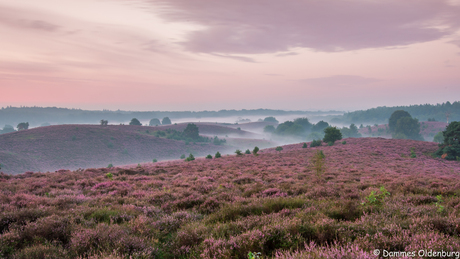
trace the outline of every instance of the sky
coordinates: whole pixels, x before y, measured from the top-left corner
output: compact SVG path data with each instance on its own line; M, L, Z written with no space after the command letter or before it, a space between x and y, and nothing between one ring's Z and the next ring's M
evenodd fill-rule
M460 91L460 0L272 0L16 0L0 0L0 107L13 106L51 106L90 109L162 111L240 109L330 110L348 111L384 106L450 102L459 101Z

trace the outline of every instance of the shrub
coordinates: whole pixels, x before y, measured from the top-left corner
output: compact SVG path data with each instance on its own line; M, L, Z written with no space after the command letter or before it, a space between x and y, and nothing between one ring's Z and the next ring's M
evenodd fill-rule
M346 141L342 141L342 144L345 145L346 143Z
M275 148L276 151L280 151L279 152L283 150L284 149L280 146L279 146Z
M153 159L152 162L155 163L159 160L156 159Z
M381 186L380 189L380 193L378 193L375 191L371 191L370 195L364 198L366 199L368 204L374 205L378 205L379 206L383 204L384 199L388 196L390 196L390 193L386 190L384 186ZM363 205L366 204L365 202L361 204Z
M105 126L108 125L108 120L101 120L100 123L101 126Z
M208 154L206 157L206 159L212 159L212 155Z
M235 152L237 156L241 156L242 155L242 151L238 149L235 151Z
M251 154L251 152L248 148L245 152L245 154Z
M216 158L221 158L221 156L220 152L216 152L215 157Z
M307 148L309 146L305 143L304 142L302 148Z
M140 125L141 126L142 125L138 119L137 118L133 118L130 122L129 125Z
M322 174L325 170L325 168L324 164L325 164L324 160L325 156L322 150L318 150L315 154L313 158L313 165L314 171L315 171L318 178L320 178Z
M410 157L412 158L416 158L415 148L413 146L410 151Z
M257 152L258 154L259 148L257 146L253 149L252 153L256 156L258 155Z
M323 141L328 143L330 142L334 142L342 139L342 135L340 131L337 127L326 127L328 128L324 129L325 137L324 135Z
M334 142L330 141L332 142L328 142L328 146L333 146L334 144Z
M192 156L194 155L190 153L189 156L184 160L187 161L191 161L195 160L194 156Z
M313 140L310 145L310 147L314 147L321 146L322 145L322 141L320 140Z

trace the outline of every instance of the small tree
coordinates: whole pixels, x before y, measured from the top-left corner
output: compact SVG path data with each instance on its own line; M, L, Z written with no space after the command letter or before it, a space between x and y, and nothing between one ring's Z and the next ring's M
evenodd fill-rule
M154 118L150 120L149 125L150 126L154 126L161 125L161 123L159 119L155 118Z
M253 155L257 156L259 154L257 154L259 150L260 149L256 146L253 150L253 152L252 150Z
M275 148L276 151L280 151L279 152L283 150L284 149L280 146L279 146Z
M105 126L108 125L108 120L100 120L100 124L101 126Z
M221 156L220 152L216 152L215 157L216 158L221 158Z
M199 131L198 127L194 124L193 123L189 123L186 128L185 128L183 132L186 138L189 138L193 140L197 140L199 137Z
M162 124L164 125L168 125L172 124L170 119L168 118L170 117L164 117L162 120Z
M330 142L334 142L342 139L342 135L340 131L337 127L326 127L328 128L324 129L325 137L324 135L323 141L328 143Z
M302 148L308 148L308 145L305 143L303 143Z
M243 155L241 150L237 149L235 152L237 156L239 156Z
M133 118L130 122L129 125L137 125L142 126L142 125L138 119L137 118Z
M185 161L191 161L195 160L194 155L193 157L193 153L192 155L190 152L189 157L186 158Z
M208 154L206 157L206 159L212 159L212 155Z
M155 163L159 160L156 159L153 159L152 162Z
M248 148L245 152L245 154L251 154L251 152Z

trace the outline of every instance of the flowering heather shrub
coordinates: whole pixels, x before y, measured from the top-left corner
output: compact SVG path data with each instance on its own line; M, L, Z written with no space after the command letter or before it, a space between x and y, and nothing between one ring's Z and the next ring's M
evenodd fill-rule
M30 173L0 178L0 258L8 258L139 258L246 258L249 252L261 252L261 258L377 258L371 253L375 249L417 250L429 248L448 251L460 250L460 163L431 157L438 147L436 143L375 138L349 138L346 145L320 146L314 149L302 148L301 144L285 145L282 152L267 148L257 156L228 156L211 160L197 158L194 162L172 161L145 164L138 170L135 165L109 169L105 168L49 173ZM328 155L323 159L324 169L319 180L312 163L317 152ZM370 202L372 192L376 201L382 193L382 186L392 195L384 195L379 204ZM410 158L411 147L415 148L416 158ZM113 174L113 181L106 178L108 173Z

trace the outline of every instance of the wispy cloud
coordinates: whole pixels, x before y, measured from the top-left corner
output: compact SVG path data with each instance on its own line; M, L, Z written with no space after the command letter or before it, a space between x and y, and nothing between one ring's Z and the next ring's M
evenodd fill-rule
M194 52L240 54L269 53L287 51L295 46L325 52L336 52L372 48L379 48L405 45L436 40L452 33L460 28L460 6L452 5L442 0L410 0L406 1L394 0L380 1L358 0L339 1L331 0L314 1L244 0L220 1L199 0L195 1L183 0L145 0L145 3L162 6L158 12L164 19L173 22L190 22L203 25L206 29L192 31L188 36L188 40L182 43L187 50Z

